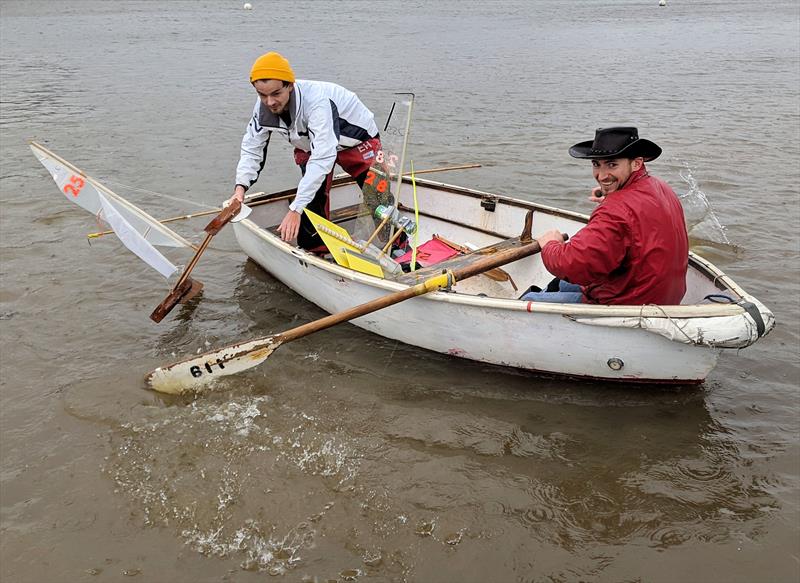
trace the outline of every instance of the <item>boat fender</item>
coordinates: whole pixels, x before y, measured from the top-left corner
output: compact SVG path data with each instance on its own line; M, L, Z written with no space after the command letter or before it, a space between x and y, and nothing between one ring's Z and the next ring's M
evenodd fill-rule
M763 318L760 311L756 305L743 299L738 301L735 301L727 295L717 294L711 294L704 297L704 299L715 303L729 303L738 305L744 309L746 313L750 316L756 325L757 337L759 338L764 336L766 328Z
M753 320L756 326L756 333L758 334L758 338L762 338L767 329L767 328L764 324L764 318L761 317L761 312L755 304L746 300L740 300L736 302L731 298L725 295L719 294L710 294L703 298L704 299L719 304L735 304L743 309Z
M759 309L754 303L745 300L741 300L735 303L742 307L754 321L756 325L758 337L763 337L766 329L762 316Z

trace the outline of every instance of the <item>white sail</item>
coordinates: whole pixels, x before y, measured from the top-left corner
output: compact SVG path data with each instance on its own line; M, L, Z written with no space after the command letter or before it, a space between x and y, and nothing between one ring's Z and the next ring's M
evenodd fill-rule
M127 248L167 279L178 269L164 256L153 245L192 248L191 244L181 236L164 226L158 221L67 162L33 141L30 146L36 157L50 173L61 191L68 199L77 204L107 224Z
M98 195L102 208L100 216L114 231L124 245L146 263L155 269L164 277L168 278L177 271L177 267L173 264L157 250L135 229L125 219L117 210L101 193Z
M102 211L100 192L107 202L112 205L120 216L152 245L193 248L191 244L181 236L164 226L157 220L115 193L71 164L67 162L37 143L31 142L30 147L34 154L50 173L63 194L70 200L96 216Z

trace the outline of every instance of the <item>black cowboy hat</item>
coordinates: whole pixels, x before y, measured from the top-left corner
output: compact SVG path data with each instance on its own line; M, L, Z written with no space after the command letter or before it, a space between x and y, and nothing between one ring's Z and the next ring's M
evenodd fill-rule
M594 140L579 143L569 148L569 153L573 158L588 159L635 158L642 157L647 161L655 160L663 151L659 146L648 140L639 138L637 127L612 127L597 129Z

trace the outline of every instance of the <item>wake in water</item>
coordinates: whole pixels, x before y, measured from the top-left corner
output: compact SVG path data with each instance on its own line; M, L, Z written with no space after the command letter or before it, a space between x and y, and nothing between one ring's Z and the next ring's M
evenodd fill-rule
M688 191L678 195L684 210L689 237L695 245L705 245L725 249L738 250L738 246L732 243L728 237L724 227L714 212L705 193L700 188L698 182L693 175L688 162L682 162L683 168L679 173L680 177L688 186Z
M315 418L271 404L270 396L256 396L216 402L210 400L196 401L189 406L156 410L147 422L123 425L114 450L109 457L105 471L114 481L118 491L127 494L135 503L136 511L145 526L172 526L189 547L204 555L220 557L239 557L241 569L281 575L297 567L308 550L316 545L320 530L317 524L333 507L332 496L350 486L357 471L358 457L341 438L319 429ZM317 503L311 492L317 493L326 501Z

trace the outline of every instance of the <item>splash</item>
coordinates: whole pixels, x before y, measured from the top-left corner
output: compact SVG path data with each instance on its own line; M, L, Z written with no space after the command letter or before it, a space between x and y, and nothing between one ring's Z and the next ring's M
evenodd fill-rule
M688 185L688 192L678 195L684 210L689 236L695 241L707 244L735 247L728 237L724 227L714 212L706 195L700 188L698 182L693 175L692 170L687 162L682 162L683 168L679 173L680 177Z
M360 457L354 445L310 415L273 404L268 396L247 397L218 402L198 400L185 407L153 408L146 412L147 421L125 424L114 438L116 443L104 469L114 482L116 491L132 500L132 513L147 527L171 527L189 548L206 556L238 558L241 569L282 575L300 566L305 553L315 545L319 523L335 504L330 499L337 492L350 487L357 474ZM297 497L294 488L302 490L306 497Z

